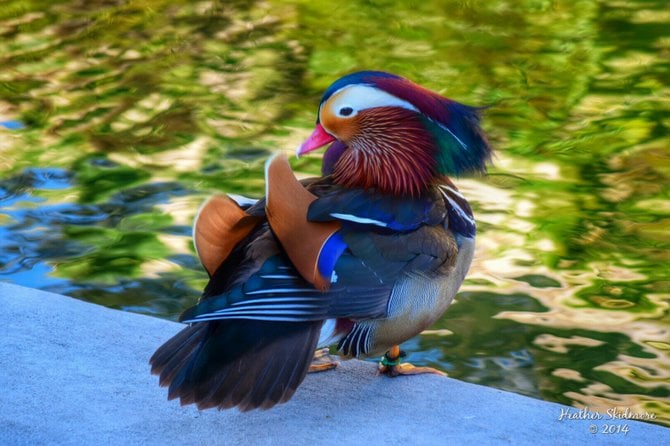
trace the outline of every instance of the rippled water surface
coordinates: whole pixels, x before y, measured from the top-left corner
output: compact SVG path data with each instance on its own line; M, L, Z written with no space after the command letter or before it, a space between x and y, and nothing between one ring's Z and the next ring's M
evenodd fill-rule
M322 90L336 78L353 70L370 68L396 72L464 103L489 106L484 125L498 153L488 177L456 181L477 212L479 235L475 262L455 304L432 329L403 345L413 363L433 365L460 379L594 410L623 407L656 413L658 423L670 425L670 49L670 12L667 1L433 1L409 2L369 1L339 2L309 1L225 2L77 0L4 0L0 9L0 280L62 293L106 306L173 319L196 300L207 278L191 247L190 226L199 204L211 193L224 191L258 197L263 194L263 162L273 150L291 150L309 134ZM319 173L319 157L291 161L297 171L306 175Z

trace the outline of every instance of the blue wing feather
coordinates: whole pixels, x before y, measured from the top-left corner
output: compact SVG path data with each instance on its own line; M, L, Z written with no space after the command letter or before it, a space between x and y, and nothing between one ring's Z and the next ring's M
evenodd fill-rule
M301 277L284 255L276 255L265 260L260 268L249 276L243 283L219 295L210 296L185 312L180 321L187 323L231 319L250 319L294 322L323 320L336 317L365 318L383 317L386 313L393 282L389 280L383 283L368 267L349 253L340 256L333 269L338 277L327 292L321 292Z
M365 230L380 228L399 232L416 230L420 225L436 225L443 221L446 215L446 209L443 203L432 190L419 198L390 196L359 189L336 189L321 195L316 184L315 191L319 198L310 205L307 218L313 222L339 220L346 224L353 225L363 225Z
M326 242L322 248L318 260L317 267L319 271L324 278L331 278L337 261L347 247L346 243L339 232L335 232Z

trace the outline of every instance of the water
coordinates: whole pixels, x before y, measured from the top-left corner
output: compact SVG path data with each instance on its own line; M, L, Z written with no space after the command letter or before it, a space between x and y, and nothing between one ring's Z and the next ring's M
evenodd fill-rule
M616 406L655 413L658 423L670 425L670 136L670 12L666 1L424 1L418 2L356 1L341 5L323 1L199 2L156 0L35 1L5 0L0 10L0 280L57 292L111 307L172 319L196 300L207 278L191 247L190 226L198 206L211 192L224 191L258 197L263 194L263 162L274 150L291 150L309 134L322 90L338 77L357 68L393 71L462 102L488 106L484 125L497 152L489 177L456 181L475 209L479 232L476 260L456 302L438 324L403 346L412 362L440 367L453 377L544 399L603 411ZM297 173L318 174L318 156L291 161Z

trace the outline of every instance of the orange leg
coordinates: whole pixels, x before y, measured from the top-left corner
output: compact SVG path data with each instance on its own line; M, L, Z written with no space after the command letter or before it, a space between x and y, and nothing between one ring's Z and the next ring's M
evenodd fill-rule
M330 370L338 366L339 362L334 359L329 353L329 348L324 348L315 351L314 357L307 373L313 373L325 371Z
M417 367L409 363L401 363L400 360L404 355L401 351L399 346L395 345L383 356L379 367L380 373L393 377L400 375L405 375L424 374L429 373L443 376L447 376L446 373L430 367Z

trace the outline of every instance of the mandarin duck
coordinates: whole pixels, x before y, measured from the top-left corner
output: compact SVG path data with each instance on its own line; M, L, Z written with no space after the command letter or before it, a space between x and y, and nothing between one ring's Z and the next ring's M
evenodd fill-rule
M399 344L419 334L439 318L452 302L468 271L474 252L475 224L471 207L447 176L484 171L492 151L479 125L479 110L441 96L399 76L377 71L364 71L343 76L326 90L319 106L316 128L296 152L301 156L330 143L323 157L322 177L297 181L285 156L275 156L266 163L266 197L254 203L240 201L231 196L214 196L201 208L194 224L194 241L198 256L211 277L198 304L182 313L181 320L189 325L158 349L149 361L162 386L168 386L168 398L205 408L265 409L289 400L308 372L316 350L334 344L344 357L365 357L384 354L379 370L392 376L433 370L400 363Z

